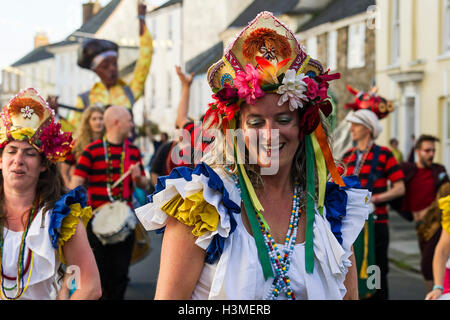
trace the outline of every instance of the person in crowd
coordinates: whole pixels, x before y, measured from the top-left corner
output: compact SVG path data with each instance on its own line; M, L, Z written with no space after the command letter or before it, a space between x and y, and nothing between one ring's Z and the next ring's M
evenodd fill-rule
M66 186L69 185L71 177L73 174L78 159L84 150L90 143L103 137L105 133L104 123L103 118L104 108L100 106L89 106L83 113L80 125L75 134L75 143L72 152L67 156L65 161L60 164L60 170Z
M400 165L403 161L403 156L402 152L398 149L399 143L397 139L395 138L393 138L389 140L390 149L395 158Z
M341 178L332 158L319 110L327 117L331 112L331 105L327 99L328 82L340 76L326 73L319 62L310 58L301 48L292 32L269 12L261 12L239 35L226 51L224 57L210 68L207 74L215 102L210 104L204 119L203 128L217 128L213 145L195 168L177 167L168 176L160 177L148 204L136 210L137 216L148 231L165 227L161 253L161 259L155 299L354 299L358 298L356 270L352 246L368 215L370 194L367 190L358 189L359 183L355 178ZM239 130L245 134L261 134L257 146L246 139L226 139L227 129ZM327 183L327 165L336 183ZM248 154L255 162L245 160ZM231 57L238 60L231 64Z
M416 228L421 256L421 271L426 283L427 292L431 291L433 280L432 262L435 249L441 234L441 225L440 221L441 215L436 198L441 188L448 188L449 180L445 167L439 164L433 162L436 150L436 143L440 140L432 135L421 134L417 140L414 148L416 161L415 163L406 162L401 165L402 170L404 173L406 190L405 195L402 199L402 211L407 214L412 215L412 219L416 224Z
M55 163L63 160L71 148L71 133L64 133L45 100L32 87L22 91L9 101L8 105L2 109L0 125L0 224L1 228L0 239L1 299L11 300L18 299L30 300L65 299L98 299L101 295L100 277L93 254L86 235L85 225L91 216L91 208L86 206L86 193L81 187L66 194L61 176ZM76 266L79 277L74 288L71 281L64 281L64 266L69 276L69 266Z
M85 149L79 158L71 182L71 188L81 185L86 185L89 198L89 203L95 211L94 219L103 205L123 200L132 210L132 196L134 185L142 189L146 189L148 183L144 170L139 149L128 141L127 137L134 126L130 111L122 106L111 106L104 111L105 136L92 142ZM114 300L120 300L124 298L128 281L128 273L135 237L134 232L128 232L121 241L113 242L102 242L98 235L93 230L93 222L87 225L87 232L90 244L94 253L100 273L103 294L101 299ZM118 180L126 173L130 173L122 180ZM126 225L133 229L132 222ZM115 186L114 183L118 181L122 181Z
M440 298L444 294L446 300L450 299L449 292L450 294L450 195L447 195L438 199L439 207L442 211L442 217L441 224L443 230L435 249L432 266L433 266L433 276L434 284L431 291L426 296L426 300L435 300ZM447 194L449 190L447 186Z
M389 268L388 255L389 235L387 202L403 195L405 191L403 179L404 175L391 151L387 147L378 146L375 142L382 129L377 114L369 109L359 109L347 118L351 125L351 132L352 138L356 145L344 154L343 161L347 166L346 175L358 175L361 185L372 192L371 202L374 206L365 228L355 244L355 250L359 268L358 269L360 293L361 298L370 297L374 299L388 300L388 281L387 276ZM381 276L380 287L373 292L367 289L367 267L374 264L380 268ZM388 180L392 187L388 190Z
M86 108L97 103L104 105L119 105L124 106L131 110L135 102L142 96L146 80L152 60L153 50L153 40L146 26L145 17L147 9L145 4L140 2L138 6L139 31L140 39L140 48L139 55L131 82L128 84L119 78L118 59L118 45L108 40L100 39L88 39L84 41L80 47L78 54L78 65L82 68L95 72L100 79L90 90L80 94L77 98L75 107L81 109ZM68 116L68 120L75 129L79 126L81 119L81 112L71 111Z
M168 175L175 167L182 166L194 166L196 162L196 152L199 151L203 152L210 142L206 138L202 137L202 128L197 124L188 116L189 110L190 89L193 81L194 73L187 75L183 72L179 66L176 66L176 72L181 84L181 93L177 111L177 116L175 120L175 126L181 133L178 138L164 143L160 147L153 158L150 165L151 180L153 185L156 185L158 177ZM199 139L203 139L199 146Z

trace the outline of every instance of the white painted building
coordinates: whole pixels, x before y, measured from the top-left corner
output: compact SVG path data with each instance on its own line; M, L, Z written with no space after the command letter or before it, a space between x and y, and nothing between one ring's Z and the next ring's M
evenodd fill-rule
M36 48L10 66L2 70L3 79L1 103L5 104L11 96L21 89L28 87L36 87L45 98L49 95L55 95L59 96L58 102L70 106L74 105L78 94L90 89L99 79L94 72L80 68L77 64L77 53L81 42L86 38L95 38L111 40L119 44L119 69L126 69L135 62L138 56L139 34L139 27L137 15L138 0L112 0L106 5L84 22L80 28L75 31L62 41ZM67 110L60 108L60 112L63 117Z

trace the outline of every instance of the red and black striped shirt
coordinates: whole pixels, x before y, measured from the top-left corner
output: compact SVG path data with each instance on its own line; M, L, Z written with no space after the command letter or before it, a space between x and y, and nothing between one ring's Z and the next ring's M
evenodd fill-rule
M74 175L82 177L86 180L88 195L88 204L94 209L110 201L107 189L107 171L104 146L102 138L94 141L86 147L82 154L78 159ZM121 175L121 160L123 144L117 145L109 143L109 150L112 161L113 184ZM132 144L128 144L126 155L129 159L129 164L140 163L141 174L145 175L140 152L138 148ZM123 190L121 187L122 183L129 183L129 195L124 199L123 193L120 198L128 201L129 206L132 207L131 203L133 188L133 183L131 179L127 178L118 186L111 190L116 199ZM124 167L124 173L128 169Z
M381 146L380 147L376 172L371 172L372 163L373 161L375 144L373 144L362 165L358 176L363 187L367 186L370 175L376 175L376 179L373 183L372 190L373 195L379 194L387 191L388 184L388 180L392 183L402 180L404 178L404 174L392 153L388 148ZM352 148L344 154L343 160L347 167L346 175L354 175L356 163L357 161L356 148ZM381 203L379 204L375 204L375 223L388 223L388 212L386 203Z

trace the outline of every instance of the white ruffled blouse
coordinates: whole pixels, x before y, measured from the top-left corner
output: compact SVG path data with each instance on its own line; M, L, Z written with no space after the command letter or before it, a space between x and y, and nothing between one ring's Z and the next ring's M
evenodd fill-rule
M220 299L257 300L264 299L269 292L273 278L265 281L260 263L254 238L250 235L243 225L240 213L232 213L237 223L236 229L230 234L230 217L225 208L222 199L223 194L213 189L208 186L209 177L202 174L192 174L191 182L183 178L166 179L164 189L153 195L151 203L137 209L136 213L144 227L148 230L156 230L165 226L168 215L160 208L178 194L183 198L197 192L202 191L204 200L215 207L220 216L217 230L207 232L197 239L196 244L206 250L215 234L220 234L225 240L223 251L218 260L213 264L205 263L203 270L191 298L204 300L209 299ZM347 194L347 210L342 222L341 230L342 234L342 246L332 232L324 210L323 216L316 211L314 223L314 271L310 274L305 271L305 243L296 244L292 254L290 268L288 272L296 299L342 299L346 292L344 281L348 268L351 264L349 258L352 254L351 247L359 234L369 213L369 207L370 191L363 189L350 189L344 190ZM230 176L223 172L216 171L229 194L229 199L239 206L241 202L240 193ZM277 244L279 250L283 251L283 244ZM279 295L278 299L285 299L284 293Z
M28 257L28 248L33 252L33 259L27 272L24 276L24 285L26 285L29 277L28 287L20 299L23 300L51 300L56 298L59 287L56 280L59 278L58 271L60 264L59 258L57 252L51 243L51 239L48 231L50 220L50 214L44 214L44 221L42 226L43 214L41 209L32 222L26 238L26 245L24 257L24 266ZM17 277L17 264L23 231L15 232L4 228L3 231L4 240L2 265L4 274L10 277ZM4 288L13 288L17 281L9 280L3 277L3 284ZM15 297L16 289L10 291L4 290L9 297ZM2 300L4 298L2 292Z

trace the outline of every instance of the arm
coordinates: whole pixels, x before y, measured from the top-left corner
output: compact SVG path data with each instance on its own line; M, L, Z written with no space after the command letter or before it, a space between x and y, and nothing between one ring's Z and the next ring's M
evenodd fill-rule
M177 113L177 117L175 123L176 127L182 129L186 123L190 121L187 116L189 109L189 103L190 89L193 79L194 73L191 73L189 77L188 77L182 72L180 67L176 65L176 71L181 83L181 95L178 107Z
M99 273L94 256L88 241L86 230L82 222L80 222L77 226L75 234L67 241L63 248L63 253L67 261L67 266L77 266L79 269L79 283L76 290L70 298L72 300L95 300L101 298L101 286ZM65 281L62 286L67 285L65 276Z
M73 175L68 186L69 189L73 189L77 187L78 186L83 185L85 182L85 178L79 177L81 176Z
M148 181L143 171L142 166L140 163L136 163L132 165L131 165L130 169L132 170L131 176L133 181L136 185L138 188L142 189L147 190L148 186Z
M69 187L70 183L70 172L71 166L68 164L64 162L61 162L57 164L59 168L66 187Z
M351 266L349 267L344 283L345 288L346 287L347 291L344 297L344 300L359 300L358 291L357 269L356 266L355 256L354 254L353 247L352 245L352 250L353 254L350 256Z
M450 255L450 234L443 230L442 231L441 236L435 250L433 258L433 271L434 285L443 285L445 271L446 267L446 263ZM442 295L442 291L439 289L435 289L428 293L425 299L428 300L434 300L438 298Z
M195 244L196 238L192 235L191 228L179 222L172 217L168 217L166 228L164 234L161 251L161 259L156 291L155 300L173 299L175 300L186 299L190 299L197 283L204 265L205 257L205 251Z
M385 192L376 195L371 198L371 202L376 203L386 202L394 199L403 195L404 195L405 191L405 186L403 180L398 181L394 182L391 188Z
M134 97L136 101L142 96L145 84L149 71L152 60L153 50L153 40L149 31L146 26L145 19L139 19L139 33L140 37L139 42L140 42L139 55L134 72L133 78L131 81L129 86L133 93ZM142 3L139 3L138 10L138 15L145 17L146 11L146 5Z

